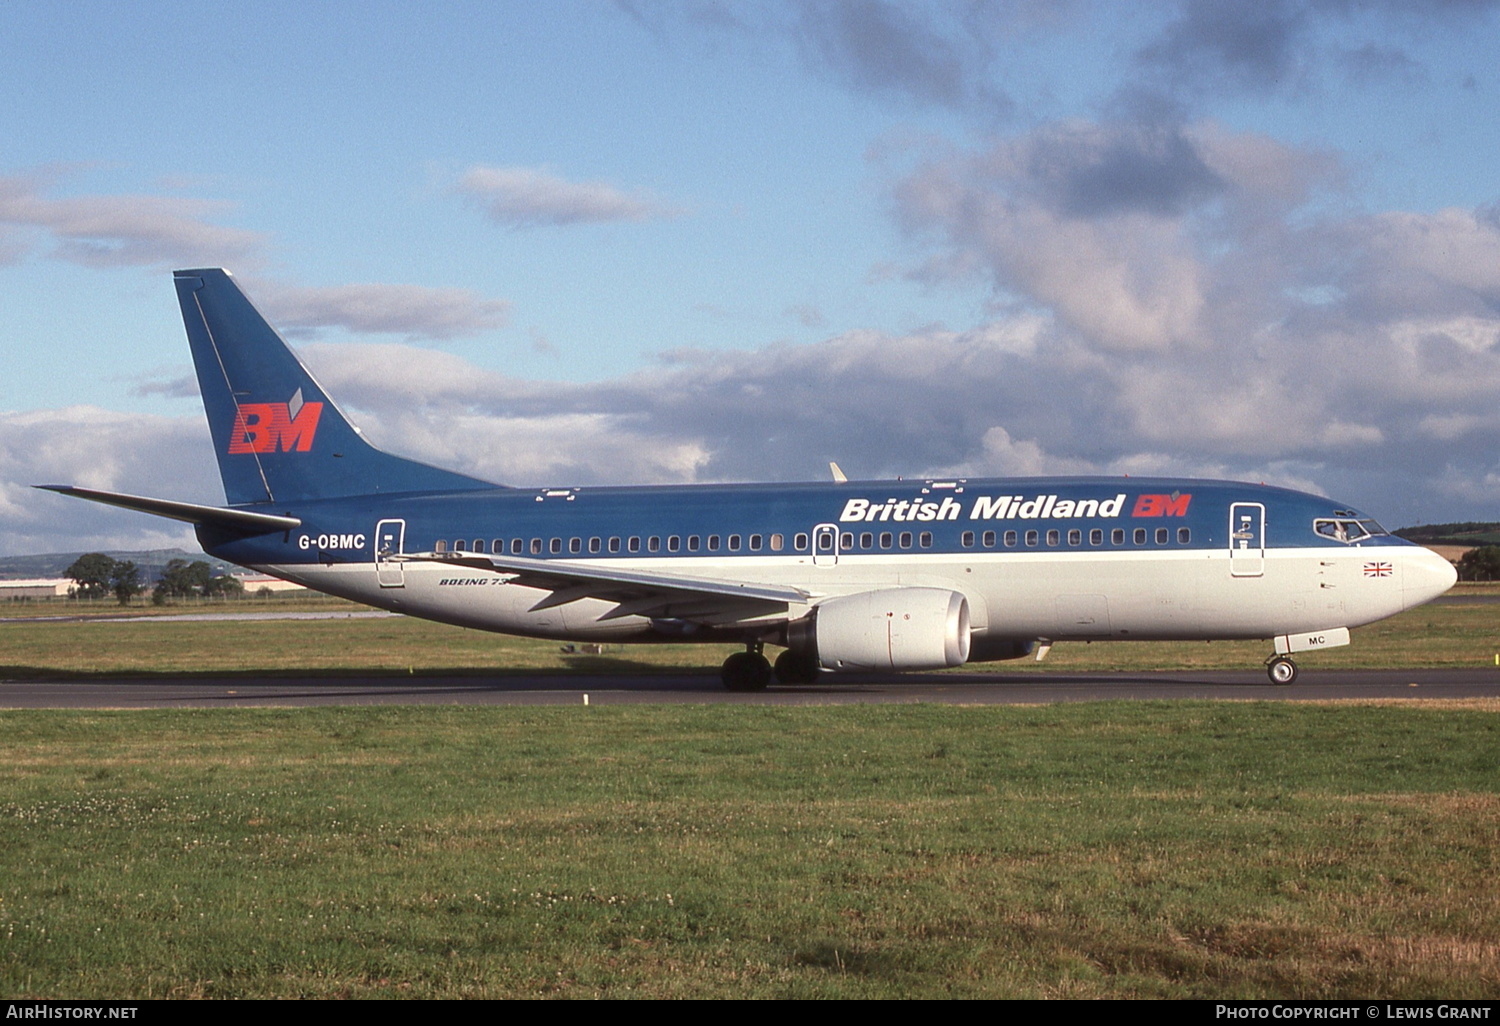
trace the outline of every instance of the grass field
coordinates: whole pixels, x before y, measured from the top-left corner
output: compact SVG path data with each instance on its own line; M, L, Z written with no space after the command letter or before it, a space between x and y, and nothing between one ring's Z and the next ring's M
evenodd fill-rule
M1494 997L1500 993L1500 795L1500 703L1461 708L1215 703L1100 704L1039 708L849 707L388 708L0 714L0 993L5 997L907 996Z
M699 706L523 708L380 708L0 712L0 997L894 997L1500 997L1500 699L1462 704L1102 703L1033 708ZM713 674L724 649L686 645L569 656L557 646L399 619L250 623L0 622L0 678L131 672L337 673L694 668ZM1308 655L1303 665L1494 665L1500 605L1435 605L1356 632L1353 647ZM1267 645L1060 645L1040 670L1258 667Z

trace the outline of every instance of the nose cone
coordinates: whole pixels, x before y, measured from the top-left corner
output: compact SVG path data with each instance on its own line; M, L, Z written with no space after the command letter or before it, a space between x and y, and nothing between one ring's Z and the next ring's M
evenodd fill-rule
M1410 609L1432 600L1449 590L1457 582L1457 571L1451 562L1436 553L1424 548L1417 548L1402 561L1402 574L1404 607Z

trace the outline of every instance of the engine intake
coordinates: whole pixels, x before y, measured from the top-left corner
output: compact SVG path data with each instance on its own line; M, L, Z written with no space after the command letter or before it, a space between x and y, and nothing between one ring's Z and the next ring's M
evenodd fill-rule
M958 592L932 588L899 588L873 591L830 599L819 604L809 618L787 626L788 647L814 655L821 667L831 670L879 669L884 670L918 670L960 666L968 660L970 645L970 619L967 598Z

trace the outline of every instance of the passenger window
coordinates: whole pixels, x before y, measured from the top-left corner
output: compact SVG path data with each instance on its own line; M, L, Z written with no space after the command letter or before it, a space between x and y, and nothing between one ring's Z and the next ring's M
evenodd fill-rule
M675 552L679 551L680 543L680 537L675 535L667 537L667 550L670 552Z
M503 554L505 550L505 543L503 539L497 539L492 539L491 548L492 554Z
M628 539L627 548L630 553L638 553L641 548L641 540L639 536L630 536Z
M539 555L543 553L543 540L539 538L531 538L530 549L532 555Z
M549 546L550 552L554 554L562 553L562 539L555 537L550 539Z
M520 538L514 538L511 543L511 554L516 555L522 555L525 551L525 540Z
M572 537L569 541L569 552L573 554L581 553L582 549L582 539L578 537Z
M720 536L716 535L709 535L707 539L707 547L708 551L713 552L718 550L720 543Z
M1165 528L1157 528L1155 534L1155 540L1157 545L1166 545L1169 540L1169 529Z
M784 547L784 536L779 533L774 533L770 535L770 551L781 551ZM751 535L751 548L758 551L760 547L760 535Z
M434 548L435 552L442 553L447 551L447 542L444 540L439 540L435 542Z
M931 532L925 531L919 534L918 542L921 548L931 548L933 544L933 536Z
M1060 532L1054 528L1047 531L1047 546L1057 546L1060 541Z
M657 552L660 550L661 540L659 536L649 536L647 540L647 549L651 552Z
M808 546L808 535L804 533L797 533L794 538L794 551L805 551Z
M991 530L983 533L982 540L984 547L989 548L995 547L996 541L996 532Z
M1100 546L1103 542L1103 530L1098 528L1090 530L1090 546Z
M867 550L872 549L874 545L874 537L872 532L863 532L860 536L860 548Z
M1082 544L1082 533L1080 529L1070 529L1068 532L1068 545L1075 546Z
M845 533L841 535L840 544L841 551L847 551L853 549L854 546L852 533Z
M474 539L472 547L472 551L479 553L483 553L485 550L484 539Z
M618 553L621 549L621 538L617 536L611 536L608 540L607 547L609 553Z
M1114 528L1111 533L1111 544L1116 545L1122 545L1125 541L1125 530L1120 528Z
M967 548L973 548L975 541L975 536L973 531L966 531L961 534L961 546Z
M1177 537L1178 543L1186 545L1190 543L1190 528L1182 527L1177 530Z
M741 547L741 536L734 534L728 535L728 549L731 551L739 551Z
M749 543L748 547L752 551L758 551L762 548L763 540L762 536L758 534L751 534L748 539ZM779 536L773 536L773 541ZM773 545L773 549L778 546Z
M1143 528L1136 528L1133 533L1134 544L1139 545L1145 545L1147 538L1147 531Z
M1033 547L1037 545L1039 540L1039 532L1035 530L1028 530L1025 534L1025 544L1029 547Z
M690 552L695 552L699 550L700 546L700 536L692 535L687 537L687 550Z
M601 550L601 540L598 536L590 537L588 544L588 551L591 553L599 553Z
M893 534L890 532L882 532L880 535L880 548L888 550L893 547Z
M1017 532L1013 530L1007 530L1004 535L1004 545L1007 547L1015 547L1017 543Z
M466 550L466 541L462 539L459 539L454 542L454 552L462 552Z
M912 547L913 537L912 532L900 532L900 547L903 549L909 549Z

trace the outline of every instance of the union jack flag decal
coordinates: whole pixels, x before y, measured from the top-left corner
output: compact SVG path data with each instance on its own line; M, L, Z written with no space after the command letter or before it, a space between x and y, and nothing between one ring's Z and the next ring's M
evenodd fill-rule
M1390 562L1380 561L1366 562L1363 566L1363 572L1366 577L1388 577L1393 575L1393 567Z

